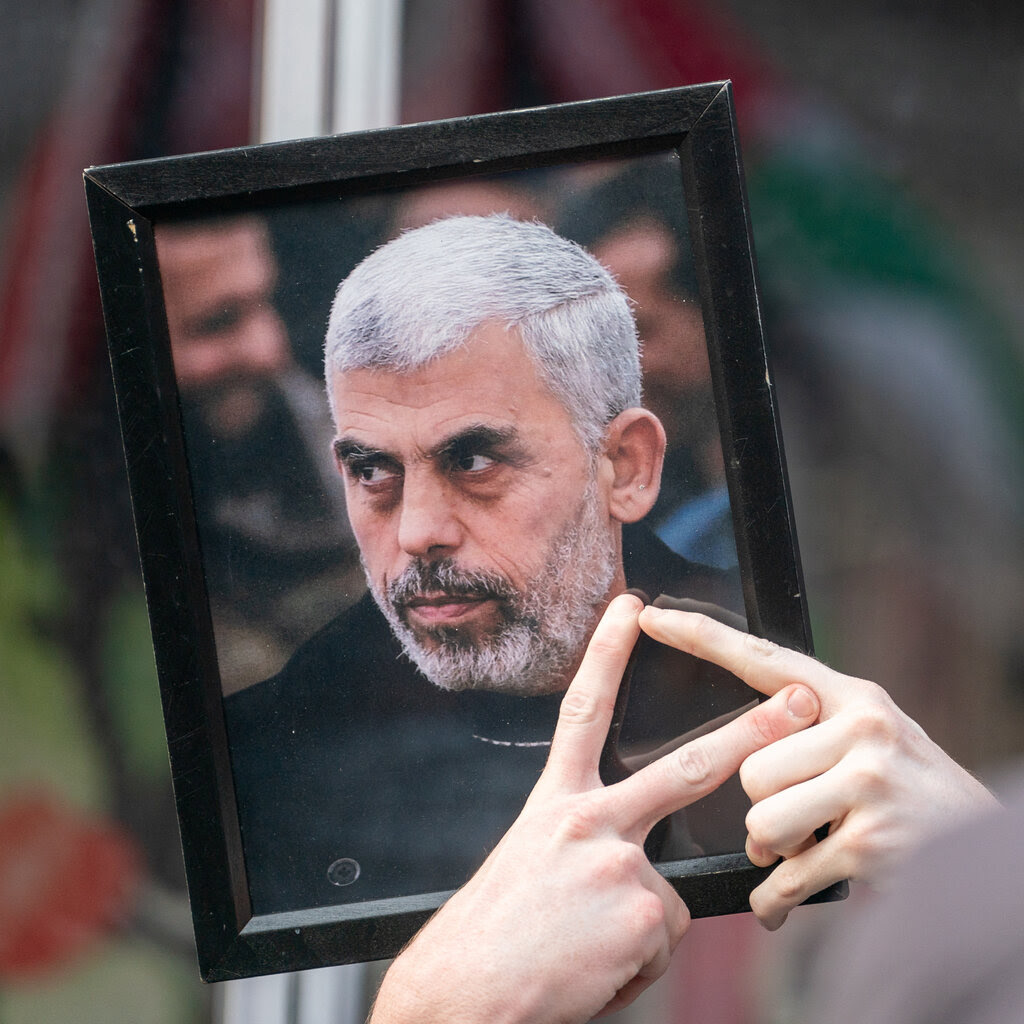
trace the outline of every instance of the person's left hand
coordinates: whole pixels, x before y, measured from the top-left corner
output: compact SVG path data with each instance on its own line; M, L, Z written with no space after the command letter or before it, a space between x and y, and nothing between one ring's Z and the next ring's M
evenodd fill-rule
M753 753L741 764L740 780L753 805L747 816L747 855L757 865L767 867L781 859L769 877L750 896L751 909L768 929L780 927L791 909L815 893L842 879L876 881L917 845L966 814L994 806L998 802L981 783L951 758L873 682L840 674L811 657L739 631L703 615L647 607L639 616L640 627L652 638L722 666L765 695L799 682L816 694L822 708L818 724ZM829 835L819 843L813 833L828 825Z
M517 819L473 878L425 925L386 973L372 1016L373 1024L481 1022L528 1022L532 1024L583 1021L628 1004L666 969L673 949L689 925L689 912L681 899L645 857L642 842L658 820L716 789L754 751L815 721L819 702L800 684L784 688L772 699L610 787L601 784L599 763L621 677L638 634L637 618L642 605L636 597L622 596L613 601L596 629L578 673L564 696L547 766Z

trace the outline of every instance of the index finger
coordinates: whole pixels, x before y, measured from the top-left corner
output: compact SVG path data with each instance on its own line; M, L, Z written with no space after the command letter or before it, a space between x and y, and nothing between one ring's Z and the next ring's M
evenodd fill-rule
M612 600L596 627L575 677L563 697L546 767L538 785L567 787L575 790L593 784L597 778L599 761L614 711L616 695L631 652L639 635L637 616L643 604L635 595L625 594Z
M821 709L811 689L801 685L792 685L717 729L686 744L608 789L605 793L615 802L612 814L624 834L635 831L640 842L657 821L712 792L736 772L745 759L757 750L812 725Z
M819 699L824 714L831 713L855 681L830 669L813 657L730 627L703 614L646 606L638 619L641 629L654 639L705 660L712 662L729 671L753 688L766 695L773 695L789 684L800 682L809 687Z

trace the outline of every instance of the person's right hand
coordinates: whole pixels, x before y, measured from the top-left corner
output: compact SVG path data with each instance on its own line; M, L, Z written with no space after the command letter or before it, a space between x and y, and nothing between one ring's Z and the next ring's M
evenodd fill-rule
M603 786L597 769L621 677L638 634L639 599L626 595L613 600L597 628L579 670L563 700L548 762L521 814L473 878L423 927L385 976L371 1020L376 1024L522 1021L532 1024L583 1021L628 1004L666 969L672 951L689 925L689 911L676 893L644 856L643 841L655 822L716 789L753 752L814 722L820 709L816 698L804 685L784 686L774 697L717 730L688 743L613 786Z
M747 816L747 854L755 864L766 867L779 862L767 879L751 893L751 909L768 929L779 928L792 908L829 885L844 879L877 881L920 843L962 817L997 805L994 795L952 759L873 682L841 674L809 656L737 630L706 615L648 607L640 616L641 627L655 639L722 666L765 695L799 682L815 694L821 706L820 720L814 727L753 753L742 765L739 777L753 805ZM828 837L818 843L814 832L827 825Z

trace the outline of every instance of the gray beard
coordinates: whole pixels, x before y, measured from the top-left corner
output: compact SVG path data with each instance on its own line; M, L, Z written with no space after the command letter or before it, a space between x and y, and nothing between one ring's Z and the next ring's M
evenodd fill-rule
M370 591L407 655L431 682L446 690L478 689L527 696L564 690L568 674L579 661L616 572L618 560L611 530L601 523L596 500L596 483L590 482L577 512L552 542L540 572L519 591L501 574L460 569L452 558L434 563L415 560L381 592L366 573ZM504 621L489 635L472 640L453 627L439 627L415 633L401 617L405 600L418 593L439 591L496 598L504 612ZM424 634L429 638L430 646L421 641Z

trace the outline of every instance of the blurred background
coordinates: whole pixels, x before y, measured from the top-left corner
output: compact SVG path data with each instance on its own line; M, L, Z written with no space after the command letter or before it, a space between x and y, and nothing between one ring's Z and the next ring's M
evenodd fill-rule
M229 1018L222 991L198 982L150 645L80 180L84 166L398 122L408 122L730 78L734 83L765 308L817 650L838 669L876 679L952 754L988 779L1024 749L1024 651L1018 606L1024 593L1024 78L1024 8L997 0L871 0L827 7L804 0L425 0L261 4L254 0L3 0L0 137L0 1022L133 1020L145 1024L192 1024ZM763 936L748 916L697 922L663 983L633 1012L632 1020L753 1024L798 1020L805 965L823 927L841 925L841 905L796 912L780 934ZM359 61L358 33L375 33L378 59ZM273 1021L314 1020L293 1001ZM273 301L286 312L288 284L279 280Z

